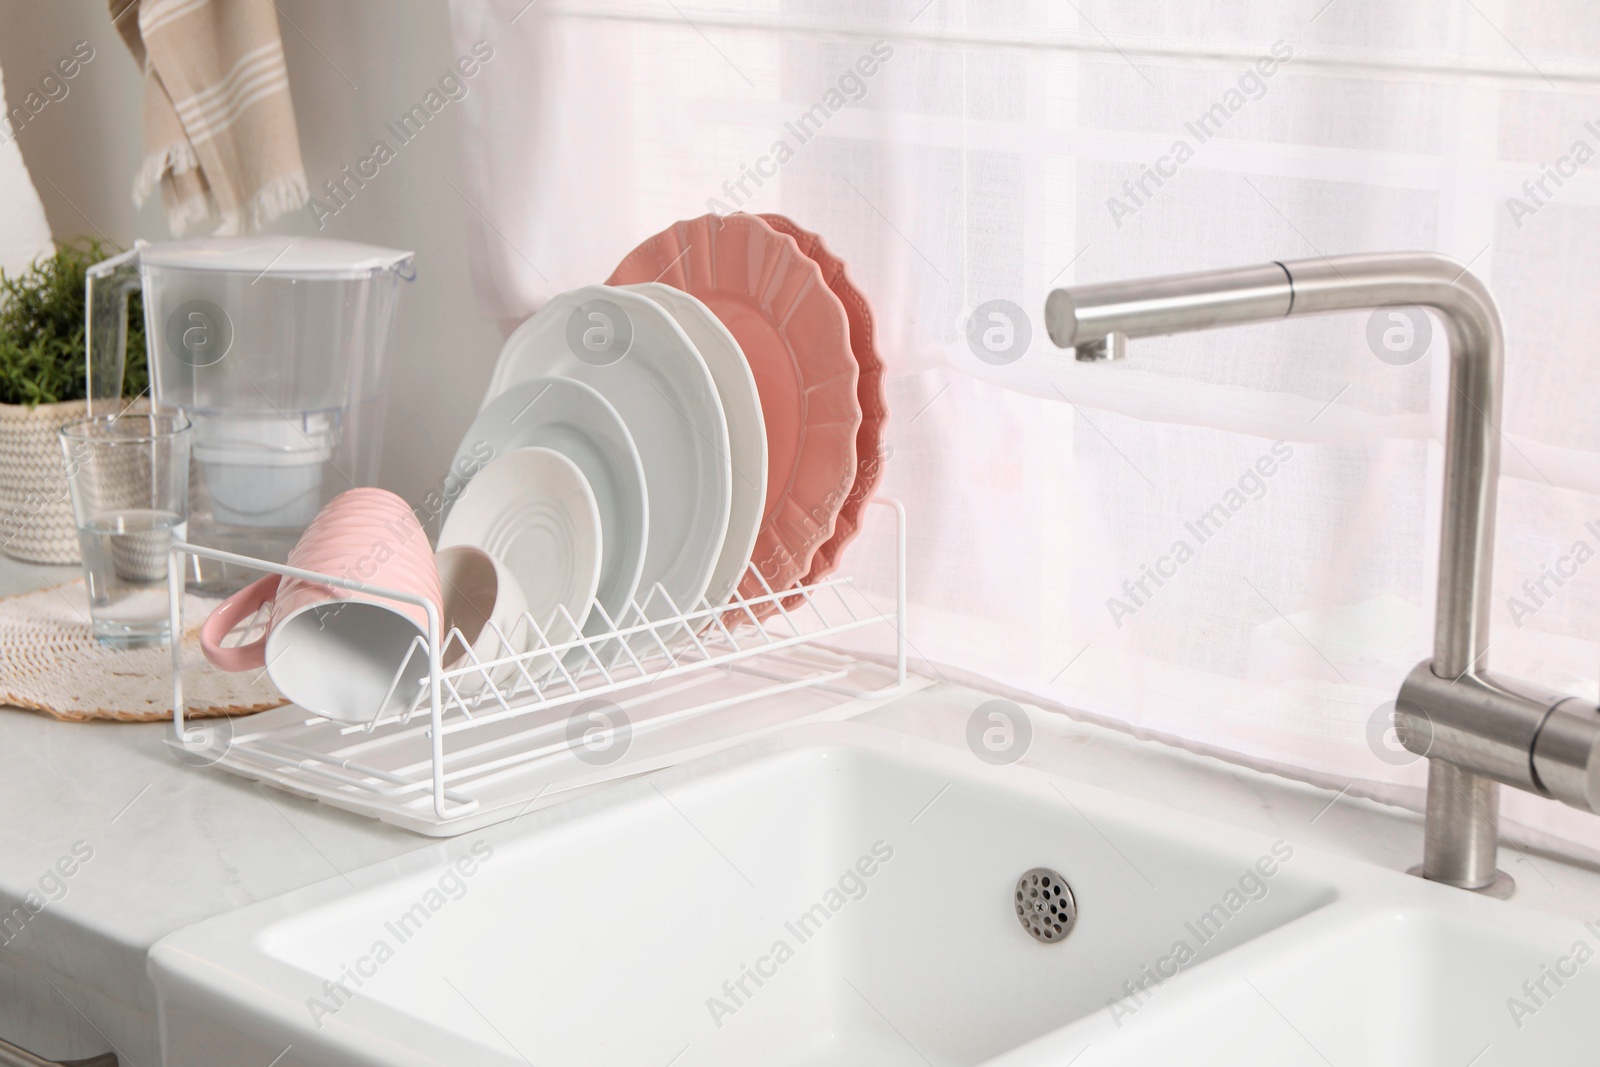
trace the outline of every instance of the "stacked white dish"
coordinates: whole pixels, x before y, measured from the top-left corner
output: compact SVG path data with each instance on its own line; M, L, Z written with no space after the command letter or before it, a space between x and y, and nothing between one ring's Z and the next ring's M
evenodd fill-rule
M529 685L595 668L610 682L610 668L658 656L675 665L675 649L801 605L797 590L820 583L836 568L883 473L884 377L867 300L820 237L782 216L735 214L684 220L645 240L621 261L607 282L559 294L514 332L501 352L478 417L462 441L450 470L478 473L446 511L441 545L478 547L499 562L526 608L518 635L500 633L495 604L472 604L459 612L491 640L455 635L443 658L452 667L498 641L501 654L481 678L509 665ZM588 534L571 470L587 485L598 519L598 533ZM529 449L556 452L568 465L519 455Z
M691 639L689 627L644 627L725 605L745 574L763 517L767 473L766 436L756 382L736 341L702 302L661 284L626 287L590 286L558 295L512 334L499 359L478 417L462 440L451 469L469 469L492 456L446 506L439 548L477 547L497 562L516 588L501 580L502 595L524 604L529 626L498 627L505 612L465 594L457 598L461 616L486 619L472 643L471 662L482 662L634 627L642 630L628 643L639 658ZM625 652L591 643L593 659L614 661ZM460 643L444 652L457 667L470 659ZM448 617L453 592L445 590Z

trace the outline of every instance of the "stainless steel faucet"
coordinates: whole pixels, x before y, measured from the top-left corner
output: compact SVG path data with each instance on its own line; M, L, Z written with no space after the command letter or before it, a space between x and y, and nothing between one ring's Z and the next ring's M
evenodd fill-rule
M1497 869L1499 784L1506 784L1592 812L1600 811L1600 708L1588 701L1487 672L1493 540L1499 468L1503 335L1497 308L1485 286L1463 266L1445 257L1421 252L1343 256L1057 289L1047 297L1044 321L1055 345L1074 349L1078 361L1095 362L1125 357L1129 340L1328 312L1410 306L1427 306L1443 319L1450 352L1441 542L1433 656L1409 672L1397 695L1396 729L1406 749L1429 758L1424 859L1412 873L1458 887L1507 898L1515 889L1512 877Z

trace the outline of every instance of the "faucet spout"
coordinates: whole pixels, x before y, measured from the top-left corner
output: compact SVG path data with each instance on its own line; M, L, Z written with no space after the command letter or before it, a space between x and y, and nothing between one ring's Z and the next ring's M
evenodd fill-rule
M1424 253L1351 255L1270 263L1259 266L1063 288L1050 292L1045 308L1046 331L1059 347L1072 347L1080 361L1097 361L1122 356L1130 339L1211 329L1317 313L1411 306L1430 307L1442 320L1450 354L1441 539L1433 656L1424 666L1452 692L1427 705L1401 699L1399 715L1407 746L1431 758L1424 876L1465 888L1492 891L1510 881L1495 871L1499 780L1548 795L1530 768L1537 735L1554 705L1484 680L1482 687L1496 693L1492 715L1476 714L1468 707L1486 668L1495 514L1500 457L1499 434L1504 348L1500 318L1490 292L1467 268L1446 257Z

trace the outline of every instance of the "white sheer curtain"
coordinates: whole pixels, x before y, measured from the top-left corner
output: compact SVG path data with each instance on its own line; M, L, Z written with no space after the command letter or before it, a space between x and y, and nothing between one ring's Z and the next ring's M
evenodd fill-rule
M1215 0L1211 2L833 2L452 0L457 50L488 39L498 52L464 105L475 278L485 315L514 322L555 291L600 280L641 237L710 208L782 212L824 235L872 301L892 374L887 492L911 509L912 641L931 668L1194 747L1416 807L1426 768L1383 744L1384 709L1407 669L1430 652L1445 362L1442 328L1425 320L1353 315L1137 343L1127 364L1083 367L1049 345L1038 314L1052 285L1369 250L1435 249L1468 264L1498 296L1509 337L1492 664L1495 668L1594 697L1600 661L1600 362L1592 354L1600 329L1600 23L1585 0L1495 4L1489 0ZM968 344L971 312L996 299L1025 308L1032 340L1011 363ZM1507 791L1505 814L1529 832L1600 848L1600 821ZM878 530L854 545L844 565L887 589L891 542ZM823 118L796 137L793 122L821 102ZM883 43L872 75L856 64Z

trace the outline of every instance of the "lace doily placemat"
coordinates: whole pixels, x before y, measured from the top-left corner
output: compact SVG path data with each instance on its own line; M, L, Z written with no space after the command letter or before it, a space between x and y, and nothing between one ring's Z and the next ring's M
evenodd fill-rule
M92 635L85 583L79 581L0 600L0 703L42 711L64 720L154 721L171 719L171 649L164 647L118 651L99 644ZM220 673L199 652L198 628L216 602L190 595L185 600L182 654L186 714L197 717L232 716L265 710L287 703L263 672Z

